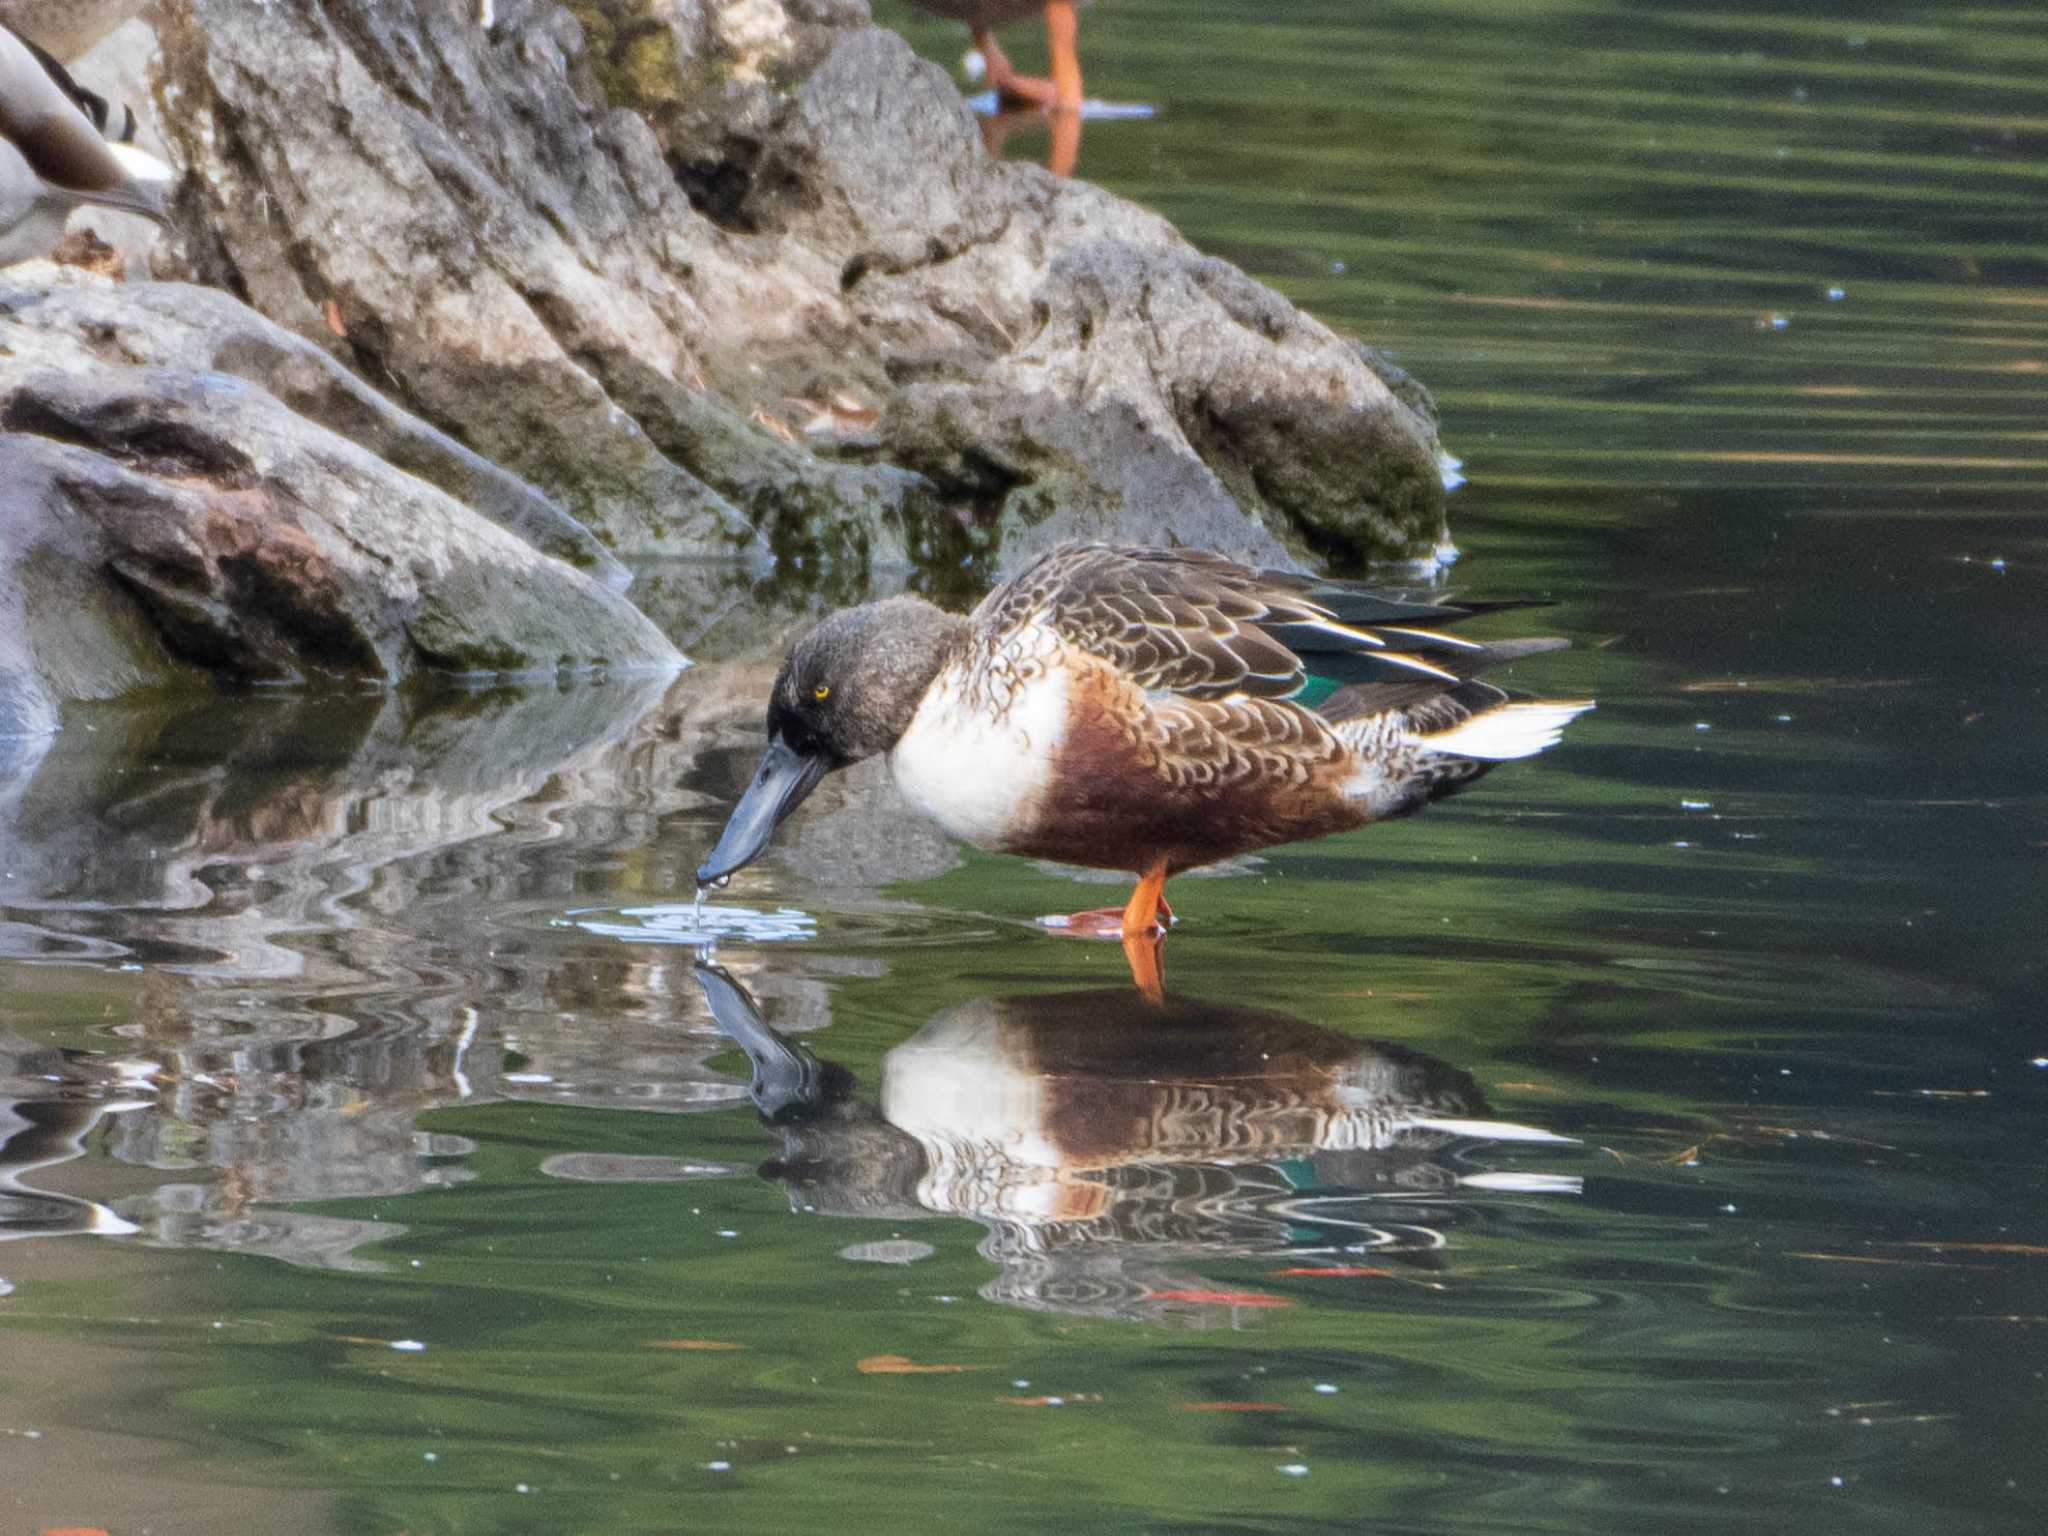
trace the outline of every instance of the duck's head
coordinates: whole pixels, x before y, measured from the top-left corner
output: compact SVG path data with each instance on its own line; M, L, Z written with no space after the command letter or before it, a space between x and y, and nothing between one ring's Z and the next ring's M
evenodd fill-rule
M777 826L807 797L828 772L888 751L903 735L936 674L963 641L969 622L913 597L897 597L837 612L801 638L785 657L771 692L766 721L768 744L755 773L712 852L695 876L699 885L722 879L758 857Z

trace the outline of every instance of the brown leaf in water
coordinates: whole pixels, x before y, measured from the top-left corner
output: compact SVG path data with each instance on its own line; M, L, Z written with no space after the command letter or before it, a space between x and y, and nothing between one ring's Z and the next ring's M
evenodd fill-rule
M1965 1268L1982 1269L1990 1266L1953 1264L1938 1261L1888 1257L1873 1255L1858 1255L1808 1251L1787 1251L1786 1257L1816 1261L1839 1262L1901 1267L1932 1268Z
M109 1532L102 1528L94 1527L45 1527L38 1536L110 1536Z
M1250 1308L1285 1308L1294 1304L1287 1298L1261 1292L1196 1289L1176 1289L1148 1292L1149 1299L1225 1305Z
M882 1354L862 1358L856 1365L856 1369L863 1374L947 1374L986 1370L992 1367L954 1364L918 1364L899 1354Z
M744 1348L740 1343L705 1339L665 1339L646 1341L645 1347L674 1350L697 1351L738 1351Z

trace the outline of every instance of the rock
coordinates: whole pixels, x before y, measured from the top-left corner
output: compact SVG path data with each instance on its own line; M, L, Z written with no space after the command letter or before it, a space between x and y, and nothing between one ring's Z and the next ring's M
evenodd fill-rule
M676 650L618 592L480 516L443 490L297 411L259 383L215 369L238 335L253 373L269 369L317 409L360 412L365 436L448 476L468 475L511 514L569 539L569 529L541 498L317 366L288 343L263 352L269 328L221 295L9 288L0 301L0 349L10 360L0 380L0 731L27 735L52 730L60 702L103 698L208 672L248 683L349 678L396 684L426 669L466 673L679 667ZM175 311L152 316L152 299Z
M62 63L73 64L107 36L143 9L147 0L0 0L0 23L48 51Z
M213 371L255 383L299 414L448 493L538 549L622 589L631 581L625 569L576 519L528 484L386 400L319 347L265 319L226 293L187 284L136 283L114 286L78 282L37 284L16 274L17 287L0 278L0 306L18 365L43 358L56 366L85 368L111 358L137 366Z
M752 426L696 383L695 340L718 326L727 289L747 286L729 261L706 308L680 279L696 255L683 227L693 216L641 118L590 104L570 77L584 56L575 20L550 6L507 5L500 46L432 3L251 7L194 0L162 12L170 133L204 189L214 243L194 264L199 275L246 293L257 308L317 341L491 458L557 494L619 552L721 556L761 545L748 509L770 495L813 516L835 505L885 512L900 501L908 476L818 462ZM715 488L691 469L693 462L726 466Z
M848 0L579 0L572 14L542 0L502 0L494 29L450 23L440 0L315 0L251 8L240 0L171 0L160 11L167 135L196 174L187 214L193 272L235 291L482 454L553 493L621 554L697 556L766 544L792 558L943 568L999 551L1007 558L1071 532L1207 545L1270 563L1428 557L1445 536L1435 430L1420 392L1381 360L1185 242L1161 219L1090 186L989 158L954 86Z

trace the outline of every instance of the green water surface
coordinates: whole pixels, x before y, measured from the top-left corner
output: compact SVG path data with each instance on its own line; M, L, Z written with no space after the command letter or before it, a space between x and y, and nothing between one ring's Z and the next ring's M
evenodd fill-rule
M840 1531L2033 1532L2048 1521L2048 1202L2043 933L2048 926L2048 409L2048 15L2037 6L1102 0L1081 17L1089 94L1158 108L1151 120L1089 123L1079 166L1429 382L1471 481L1452 501L1458 592L1555 601L1475 628L1575 640L1516 669L1518 686L1600 702L1558 748L1414 819L1175 883L1174 1035L1131 1025L1116 948L1050 939L1030 919L1122 895L893 821L875 775L853 775L714 904L752 910L717 953L770 1035L752 1059L719 1029L694 968L688 878L750 768L767 662L741 656L656 684L424 700L267 698L78 712L60 737L0 761L0 1530L405 1532ZM879 15L950 68L963 36L892 2ZM778 1060L810 1084L765 1125L748 1086ZM1007 34L1026 68L1044 51L1029 23Z

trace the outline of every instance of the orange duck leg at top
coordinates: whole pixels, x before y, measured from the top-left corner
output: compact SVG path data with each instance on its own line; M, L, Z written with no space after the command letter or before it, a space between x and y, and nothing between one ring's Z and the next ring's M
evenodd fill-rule
M1007 0L913 0L920 8L966 20L970 24L974 45L986 62L989 84L997 99L999 114L1024 110L1046 114L1052 135L1048 166L1057 175L1071 174L1079 154L1083 81L1078 52L1078 18L1076 0L1044 0L1044 4L1020 4ZM1050 77L1019 75L996 40L993 29L1034 10L1042 9L1047 30Z

